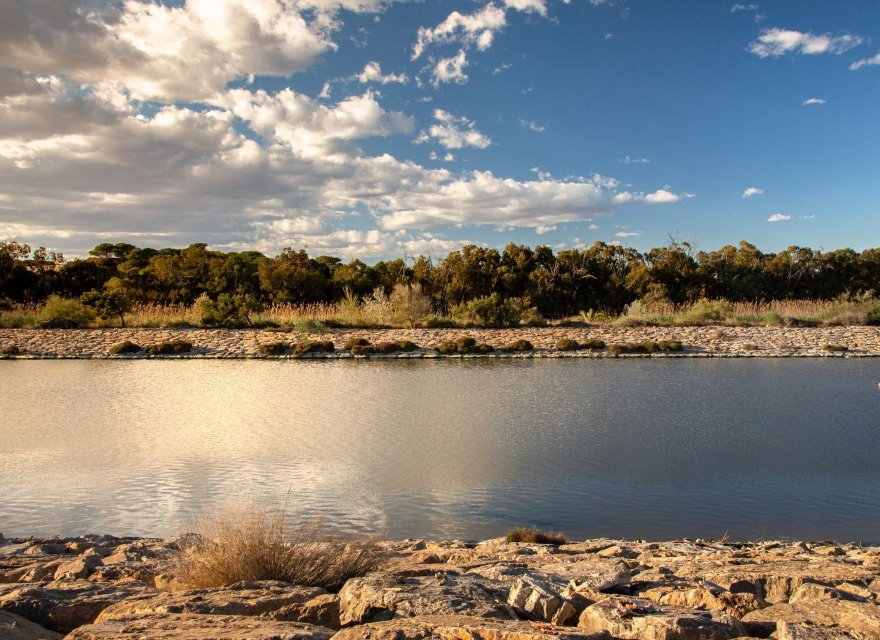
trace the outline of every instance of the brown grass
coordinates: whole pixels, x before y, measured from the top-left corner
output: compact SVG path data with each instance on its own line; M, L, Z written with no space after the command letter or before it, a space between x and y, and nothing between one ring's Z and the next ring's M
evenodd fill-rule
M332 535L310 522L289 522L283 508L262 506L252 502L231 504L198 520L194 535L190 536L174 569L174 575L180 585L189 588L211 588L230 585L242 581L277 580L300 585L321 587L336 592L350 578L364 575L377 567L381 557L378 547L369 540L347 539Z
M544 531L531 527L526 528L521 527L512 529L506 535L506 542L517 542L543 544L561 545L566 543L567 539L564 533L551 531Z

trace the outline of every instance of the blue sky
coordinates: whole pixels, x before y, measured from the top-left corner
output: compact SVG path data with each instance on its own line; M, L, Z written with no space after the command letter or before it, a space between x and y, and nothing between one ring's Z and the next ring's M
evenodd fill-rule
M172 3L10 0L0 27L0 238L41 244L75 255L102 241L125 241L144 246L181 246L201 240L221 249L309 247L310 252L371 259L417 253L442 255L466 242L502 247L509 242L567 248L604 240L646 249L676 238L708 250L745 239L770 252L794 244L826 249L880 246L880 2L658 2L613 0L441 0L429 2L366 0L193 0Z

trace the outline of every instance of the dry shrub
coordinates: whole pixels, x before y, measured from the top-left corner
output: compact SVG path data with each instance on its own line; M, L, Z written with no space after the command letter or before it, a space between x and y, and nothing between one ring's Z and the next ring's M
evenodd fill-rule
M524 527L511 529L506 535L505 542L515 542L544 544L561 545L567 542L566 535L560 532L548 531L543 531L533 527L524 528Z
M381 557L378 547L369 540L339 537L322 530L315 522L290 522L281 508L235 503L197 521L195 536L189 536L173 572L178 583L186 588L215 588L243 581L276 580L299 585L320 587L336 592L348 579L364 575L377 567Z

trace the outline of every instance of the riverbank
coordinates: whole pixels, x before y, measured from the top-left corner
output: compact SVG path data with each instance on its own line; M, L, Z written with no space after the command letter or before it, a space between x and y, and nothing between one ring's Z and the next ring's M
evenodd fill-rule
M520 340L528 340L536 350L529 352L496 352L481 355L469 354L465 357L607 357L616 355L606 350L557 351L556 346L561 339L571 339L583 343L589 340L601 340L607 345L652 341L675 340L682 342L683 351L649 354L658 357L880 357L880 327L859 326L803 328L758 327L631 327L586 326L572 327L499 329L338 329L318 334L249 329L94 329L70 330L0 329L0 351L14 346L20 352L14 358L88 358L149 357L144 353L127 356L110 356L110 348L127 340L144 347L162 342L181 340L193 344L192 352L183 355L158 357L235 359L277 357L260 354L261 346L281 341L289 343L308 340L332 341L337 349L333 354L306 354L313 358L351 358L352 354L341 347L353 338L365 338L373 344L408 340L420 347L415 352L391 354L371 354L367 357L431 358L444 357L434 349L442 343L463 336L473 336L477 342L499 347Z
M602 539L556 545L507 542L502 538L480 542L407 540L376 543L380 558L377 569L363 577L349 579L338 592L280 582L250 582L212 589L182 590L176 586L173 569L184 539L144 539L96 535L72 538L4 539L0 535L0 638L28 639L183 638L215 639L382 640L435 638L462 640L726 639L747 637L786 640L867 640L880 635L880 547L826 542L744 542L688 540L653 542Z

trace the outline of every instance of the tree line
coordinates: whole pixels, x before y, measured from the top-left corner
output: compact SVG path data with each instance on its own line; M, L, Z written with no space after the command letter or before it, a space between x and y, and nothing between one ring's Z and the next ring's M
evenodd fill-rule
M760 302L787 299L828 299L872 294L880 290L880 247L863 251L841 249L825 252L795 245L776 253L765 253L746 241L711 251L697 251L688 243L675 241L643 253L627 247L599 242L585 248L554 251L549 247L508 244L503 251L469 244L439 260L424 256L380 261L370 265L356 259L346 262L332 256L310 257L306 251L287 248L274 257L253 251L220 252L200 243L184 248L145 249L128 243L103 243L92 249L88 258L65 261L62 255L16 242L0 242L0 303L40 303L50 296L85 299L112 312L114 303L193 304L198 298L216 300L233 296L255 306L276 303L304 304L336 302L344 298L364 298L379 290L388 295L396 285L419 285L436 313L444 314L459 305L483 298L514 299L550 318L570 316L586 309L618 314L631 302L685 304L705 298Z

